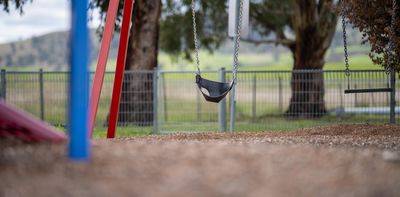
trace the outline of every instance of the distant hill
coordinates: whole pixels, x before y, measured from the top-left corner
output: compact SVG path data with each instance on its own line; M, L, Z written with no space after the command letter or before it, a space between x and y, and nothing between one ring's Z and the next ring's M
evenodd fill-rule
M68 32L55 32L23 40L4 44L0 44L0 66L41 66L62 67L68 65ZM271 45L264 45L254 46L254 44L249 44L243 43L240 49L242 53L264 53L272 51L275 48ZM100 46L100 40L95 30L91 30L91 53L90 58L91 62L96 62ZM117 32L112 41L109 56L111 59L116 58L118 49L119 34ZM221 53L232 53L233 43L231 40L227 40L227 42L220 47L217 51ZM278 50L275 49L274 52L282 51L282 49Z
M30 38L30 39L3 44L0 44L0 66L53 66L60 67L68 65L68 39L69 35L68 32L56 32ZM90 31L91 37L91 49L90 58L93 62L97 57L100 46L100 41L94 30ZM116 56L119 36L117 33L111 44L110 52L110 56Z
M15 67L18 66L35 66L64 67L68 64L68 32L56 32L23 40L4 44L0 44L0 67L5 66ZM277 60L281 54L289 54L289 51L284 47L277 47L273 45L256 45L249 43L242 43L240 46L240 52L243 54L270 54ZM339 28L336 32L331 48L327 56L327 61L341 61L343 57L342 37L342 33ZM366 54L369 50L369 45L360 45L361 41L361 35L356 29L349 29L348 34L349 44L354 45L349 52L352 54ZM100 40L94 29L90 31L91 39L91 49L90 58L91 62L96 62L100 46ZM115 59L117 55L119 36L117 32L112 41L109 55L110 59ZM227 41L215 52L225 54L231 54L233 49L233 42L228 38ZM158 62L161 64L164 62Z

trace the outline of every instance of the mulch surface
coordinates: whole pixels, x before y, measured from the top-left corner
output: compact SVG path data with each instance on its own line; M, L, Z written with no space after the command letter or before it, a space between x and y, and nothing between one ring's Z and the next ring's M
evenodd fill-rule
M89 163L76 163L68 161L66 156L67 148L65 144L28 144L13 140L0 140L0 197L7 196L400 196L400 126L392 125L341 125L282 132L244 133L225 134L215 133L185 134L162 135L108 140L92 140L92 157Z

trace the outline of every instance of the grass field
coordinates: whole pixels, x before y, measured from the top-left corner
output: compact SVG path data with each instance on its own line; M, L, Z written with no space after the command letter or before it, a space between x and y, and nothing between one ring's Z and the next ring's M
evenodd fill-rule
M293 62L291 55L292 54L287 53L280 55L279 59L275 59L269 54L240 54L239 58L239 62L242 70L291 70ZM211 54L206 52L200 52L200 66L202 70L216 70L222 67L224 67L229 70L232 64L232 54L227 54L215 53ZM195 66L194 63L182 59L175 62L167 55L163 53L159 55L159 64L161 65L161 69L166 70L195 70ZM380 69L379 65L374 65L367 55L358 54L350 58L351 69L355 70L362 69L366 70L371 69ZM345 70L344 64L341 60L340 62L326 62L324 69L327 70Z
M243 131L252 132L277 131L288 131L300 128L308 128L341 124L354 124L367 121L371 124L383 124L387 121L382 119L382 117L361 115L355 116L347 116L339 118L336 116L328 115L319 119L302 119L292 120L279 116L260 117L253 121L249 119L239 119L236 123L236 131L243 132ZM193 123L181 124L183 123L176 124L172 123L166 125L159 130L163 133L184 132L218 132L218 125L214 122L191 122ZM151 135L153 127L148 127L128 126L126 127L118 127L116 136L120 138ZM94 138L106 138L107 127L96 127L93 134ZM65 130L62 127L61 130ZM227 129L229 130L229 125Z
M275 57L270 53L263 54L261 53L244 53L239 55L240 70L291 70L293 62L292 57L290 53L281 53L279 57ZM231 54L221 53L217 52L211 53L202 50L199 55L200 59L200 66L202 70L216 70L224 66L227 70L231 69L233 60ZM162 52L158 56L158 62L161 70L195 70L196 68L193 62L180 58L172 57ZM350 58L351 69L355 70L360 69L380 69L381 67L373 64L369 58L365 49L357 47L356 55L351 55ZM9 71L36 71L42 68L46 71L64 71L68 69L64 67L53 68L55 67L42 67L35 65L31 66L19 67L0 67L0 69L6 69ZM344 70L344 66L343 59L339 61L327 61L324 70ZM107 65L107 70L111 71L115 70L116 60L110 58ZM339 47L331 50L337 51L339 55L343 49ZM96 63L95 62L91 64L91 70L94 71L96 67Z

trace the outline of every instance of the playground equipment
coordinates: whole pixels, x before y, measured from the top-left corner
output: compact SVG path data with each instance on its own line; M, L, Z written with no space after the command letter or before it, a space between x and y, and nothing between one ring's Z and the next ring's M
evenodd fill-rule
M108 124L107 138L114 138L117 126L119 109L123 78L124 76L124 69L126 58L128 38L134 0L124 0L124 7L121 32L114 83L109 119ZM236 14L234 22L235 22L235 32L238 32L234 37L235 41L233 78L230 83L224 83L207 80L202 78L200 74L198 52L198 48L194 3L192 0L193 21L195 38L197 64L198 71L196 74L196 82L201 90L204 88L210 93L209 95L205 92L201 91L206 100L213 102L218 102L224 98L230 90L234 90L237 72L238 62L238 56L240 36L240 29L242 17L243 0L240 0L240 6L238 5L239 0L233 0L229 1L234 3L236 11L240 10L240 14ZM100 51L98 58L98 62L94 79L92 91L90 99L90 122L89 124L90 136L92 135L103 82L107 60L116 18L119 2L118 0L111 0L109 5ZM231 130L234 126L233 123L234 118L231 118ZM248 0L244 0L246 3L247 13L248 15ZM231 107L234 111L235 102L232 101ZM232 100L234 101L234 93L232 93ZM230 115L234 117L234 112Z
M238 62L239 49L240 43L240 39L242 35L247 36L248 31L249 17L249 0L229 0L229 16L228 23L229 21L228 34L233 37L234 41L233 68L232 73L233 77L230 83L220 82L208 80L201 77L201 73L199 65L200 64L198 52L199 50L196 22L195 7L195 2L196 1L192 0L191 4L192 14L193 30L195 47L196 63L197 70L195 80L196 78L196 83L200 91L204 97L207 101L212 102L218 103L225 98L226 95L230 92L231 99L230 102L230 132L233 132L235 127L236 102L235 93L235 85L237 80ZM225 103L220 103L220 109L224 108ZM244 23L244 27L242 26Z
M202 78L201 76L199 54L199 48L197 30L195 10L195 0L192 0L191 6L192 10L193 31L195 48L196 64L197 71L196 72L196 83L200 91L204 97L207 101L212 102L218 103L232 90L235 85L237 79L238 61L239 50L241 33L241 29L243 13L243 0L239 0L240 3L234 3L238 1L231 1L230 6L230 13L237 10L234 24L234 55L232 75L233 75L231 82L227 83L214 81ZM248 6L248 0L247 3Z
M4 101L0 100L0 138L17 138L26 141L33 142L31 141L39 142L44 141L59 142L63 142L66 140L66 136L62 133L55 131L55 129L25 112L12 106L5 103Z
M346 17L342 16L342 22L343 38L344 48L345 64L346 70L347 86L347 90L344 91L345 94L356 93L363 93L386 92L390 92L390 123L395 124L395 107L396 103L395 98L395 90L396 92L395 85L396 81L395 70L395 65L386 65L385 70L387 80L388 78L388 87L384 88L379 88L357 89L350 89L350 73L348 58L347 40L346 27L346 23L345 18ZM392 0L392 7L393 13L391 17L390 32L389 39L389 49L394 51L394 46L395 26L397 11L398 7L397 0ZM342 14L346 11L342 1ZM390 75L390 81L389 80ZM390 86L389 85L390 82Z
M71 34L70 47L70 60L71 64L69 81L70 85L69 90L69 120L68 129L70 137L69 146L69 157L73 160L84 161L89 159L89 154L88 121L88 108L89 74L88 69L89 59L88 61L89 53L89 37L87 23L87 10L88 0L71 0L71 29L70 36Z
M92 136L93 129L96 116L102 88L104 76L105 71L111 42L114 29L114 22L116 18L118 7L118 0L112 0L109 4L106 21L101 44L97 63L96 72L94 77L93 82L90 99L90 120L89 124L90 136Z
M134 0L124 0L124 6L122 23L121 32L117 60L116 70L115 74L112 98L108 125L107 138L114 138L117 125L122 85L124 74L124 70L126 58L129 33L131 19L134 2ZM109 7L107 11L106 22L101 43L100 52L98 58L98 62L95 74L90 101L90 120L89 124L90 136L92 136L94 124L96 117L97 110L104 78L110 45L114 28L117 11L118 10L119 0L110 0Z
M86 161L89 157L88 120L88 88L89 84L88 61L89 51L87 21L87 0L72 0L71 5L71 46L70 51L71 73L69 78L70 86L69 121L68 128L70 137L69 144L69 156L71 160ZM43 122L24 112L16 108L6 104L4 101L0 100L0 138L10 138L8 137L18 138L27 141L42 141L61 142L66 141L66 136Z
M386 83L388 87L384 88L379 88L357 89L351 89L350 86L350 73L348 57L347 41L346 24L345 18L346 17L342 16L342 26L343 34L344 52L346 72L347 84L347 88L344 92L345 94L354 93L361 93L382 92L394 92L394 83L390 82L391 86L389 88L389 83ZM389 47L391 51L392 50L394 49L394 38L395 26L397 10L397 2L396 0L392 0L393 4L392 3L393 9L393 13L391 18L390 33L389 37L390 41ZM389 81L390 76L392 78L391 81L396 79L395 78L394 73L395 72L394 65L387 65L385 68L386 77ZM344 13L345 12L344 3L342 5L342 13Z

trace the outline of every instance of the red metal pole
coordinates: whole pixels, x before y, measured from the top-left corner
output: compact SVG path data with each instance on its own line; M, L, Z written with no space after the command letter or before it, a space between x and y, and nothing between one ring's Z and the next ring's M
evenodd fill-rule
M127 53L127 47L129 35L132 13L134 2L134 0L125 0L124 5L123 17L122 24L120 40L118 52L116 71L115 73L114 82L113 92L108 125L107 138L114 138L116 130L118 119L119 108L120 104L120 100L122 88L122 81L123 83L125 65Z
M114 29L115 22L118 9L119 0L111 0L109 4L108 10L107 12L105 28L103 33L103 37L101 42L101 46L99 54L98 59L96 70L93 82L91 95L90 100L90 119L89 124L90 137L92 136L94 124L96 117L103 82L109 51L110 46Z

